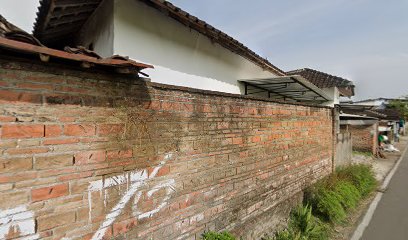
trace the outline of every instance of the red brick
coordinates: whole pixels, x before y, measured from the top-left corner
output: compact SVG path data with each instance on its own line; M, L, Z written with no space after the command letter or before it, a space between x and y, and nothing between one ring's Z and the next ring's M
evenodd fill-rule
M193 104L189 104L183 103L181 106L181 110L187 112L193 112L194 110L194 106Z
M117 135L123 133L124 129L124 125L122 124L104 124L100 126L99 126L98 130L98 134L101 136L113 135Z
M61 184L48 187L38 188L40 189L34 189L31 191L32 201L35 202L49 199L53 198L57 198L63 196L65 196L69 194L68 185L68 183L64 183L66 184Z
M82 88L67 86L61 85L57 85L59 86L56 86L55 90L58 91L72 93L85 93L89 92L89 90Z
M37 177L37 172L26 172L22 173L18 172L12 175L6 176L7 175L1 176L0 174L0 184L3 183L7 183L24 181L33 179Z
M76 138L68 138L64 139L56 139L50 140L52 139L44 140L43 143L45 145L58 145L69 144L78 143L80 140Z
M55 87L51 84L41 84L25 83L20 83L22 84L17 84L18 89L19 88L28 89L32 89L47 90L51 90Z
M2 133L1 137L6 139L7 138L29 138L44 137L44 125L4 125L2 128Z
M261 137L259 136L255 136L253 137L252 138L252 142L256 143L261 141Z
M157 172L156 177L167 175L170 171L170 167L168 166L163 166L163 167L159 169L158 174Z
M104 150L99 150L95 151L92 151L82 152L75 154L74 158L75 160L75 165L81 165L93 163L101 162L105 161L106 157L106 154Z
M130 219L129 219L114 223L113 226L113 236L117 236L121 234L123 234L129 231L134 227L137 226L137 220L134 218Z
M14 122L16 121L16 117L10 116L0 116L0 122Z
M144 102L144 108L154 110L160 110L160 105L161 105L160 101L151 101L147 102Z
M93 176L93 171L88 171L90 172L85 172L81 173L71 174L58 177L58 180L61 181L67 181L77 179L87 178Z
M6 150L6 153L12 155L30 154L35 154L46 153L51 149L44 147L38 147L36 148L20 148L10 149Z
M0 100L9 101L29 102L36 103L42 103L42 97L40 94L36 94L24 92L18 92L10 90L0 90Z
M243 144L243 139L241 138L233 138L233 144Z
M35 158L35 168L40 170L43 169L55 168L56 169L63 167L72 166L73 164L73 156L68 154L69 155L58 155L54 156L38 157Z
M61 135L62 131L62 127L58 125L45 125L45 137L57 137Z
M68 224L75 222L75 213L74 211L72 212L67 212L50 215L43 216L37 218L38 230L38 231L42 231L54 228L58 226L60 226Z
M27 81L36 82L55 83L62 83L65 81L63 77L61 76L44 74L36 73L34 74L32 74L25 76L24 80Z
M95 135L95 127L94 125L84 124L71 124L73 125L68 125L64 126L64 134L68 136L91 136Z
M131 158L133 156L133 152L130 148L130 150L122 150L108 151L107 154L107 158L108 160L112 159L127 158Z
M59 121L64 122L75 122L76 118L74 117L61 117L60 116Z
M7 173L19 171L31 170L33 165L31 156L30 158L20 158L4 159L0 159L0 173Z

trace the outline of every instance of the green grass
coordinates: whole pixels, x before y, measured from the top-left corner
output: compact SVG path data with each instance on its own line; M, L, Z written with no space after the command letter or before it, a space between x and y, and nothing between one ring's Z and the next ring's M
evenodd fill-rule
M362 155L368 157L373 157L373 156L372 152L366 151L353 151L353 154L356 155Z
M343 223L347 216L349 211L357 207L361 200L374 190L377 185L373 172L370 166L360 164L346 167L340 168L334 173L323 179L318 182L305 191L305 196L303 205L292 211L287 229L276 233L273 240L323 240L327 239L330 232L329 226L334 224Z
M370 193L376 188L377 184L377 182L374 176L374 173L371 167L368 166L363 164L358 164L356 165L352 165L348 167L338 169L337 172L338 177L350 181L358 190L363 197L368 195Z
M356 207L362 198L366 196L374 190L377 184L372 171L371 167L361 164L357 165L353 165L339 169L328 177L322 180L310 188L305 193L305 202L313 207L314 213L325 221L333 223L340 223L346 218L348 210Z
M343 223L347 216L349 211L357 207L361 200L371 193L376 188L377 183L372 170L370 166L360 164L339 168L336 172L321 180L306 190L303 204L292 210L289 218L288 227L284 230L278 232L271 238L265 238L271 240L328 240L330 233L330 228L334 224ZM203 234L203 240L235 240L236 238L228 232L207 232Z
M208 231L210 232L205 232L202 237L203 240L234 240L236 239L233 235L226 231L218 233L219 232Z

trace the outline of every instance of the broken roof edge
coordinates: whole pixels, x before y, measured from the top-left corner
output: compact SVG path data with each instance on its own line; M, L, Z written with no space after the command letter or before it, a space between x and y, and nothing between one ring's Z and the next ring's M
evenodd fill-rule
M0 48L3 49L15 52L36 55L38 54L38 59L44 62L48 62L50 58L54 58L76 62L80 63L83 68L89 68L94 65L105 67L111 67L115 68L116 72L121 73L130 73L134 72L144 74L139 71L146 68L155 68L151 65L141 63L131 60L125 60L109 58L105 59L100 59L82 54L78 54L70 53L64 51L52 49L47 47L35 45L23 42L12 40L2 37L0 37Z

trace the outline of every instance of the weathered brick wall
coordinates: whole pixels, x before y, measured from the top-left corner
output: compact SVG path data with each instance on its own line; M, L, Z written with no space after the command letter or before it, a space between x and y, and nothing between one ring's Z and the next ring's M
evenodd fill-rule
M346 131L351 132L353 150L356 151L370 152L374 154L376 153L376 151L378 144L377 140L378 138L377 131L378 125L376 124L372 124L374 125L358 125L360 126L349 125L346 130L346 128L344 125L342 131Z
M288 105L236 96L153 84L123 76L95 73L86 73L50 65L44 67L31 63L0 60L0 239L22 236L45 239L100 239L104 238L151 239L195 239L205 230L228 229L248 239L254 238L275 227L288 212L289 207L298 203L301 189L331 171L332 147L332 128L331 109L296 105Z

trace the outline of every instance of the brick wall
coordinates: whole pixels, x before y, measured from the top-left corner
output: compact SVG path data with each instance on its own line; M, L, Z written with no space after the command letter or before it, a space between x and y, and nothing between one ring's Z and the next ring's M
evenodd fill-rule
M377 130L378 126L377 124L373 124L371 125L354 125L342 126L342 132L347 131L351 133L353 150L355 151L370 152L374 154L376 153L376 151L378 144L378 140Z
M297 105L288 105L240 96L173 87L146 82L133 78L105 73L87 73L51 64L44 66L9 59L0 61L0 220L0 238L8 239L19 236L46 239L105 239L125 237L129 239L196 239L203 231L228 229L248 239L255 238L281 224L289 209L300 201L300 190L331 171L332 147L332 126L331 109Z

